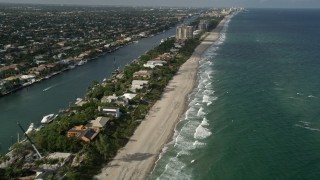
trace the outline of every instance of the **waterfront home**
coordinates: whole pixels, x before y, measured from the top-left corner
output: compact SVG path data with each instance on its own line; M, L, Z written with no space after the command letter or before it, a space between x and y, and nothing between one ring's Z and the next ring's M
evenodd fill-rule
M75 104L77 106L81 106L87 103L87 101L86 101L81 98L77 98Z
M103 117L98 117L94 120L90 120L86 125L86 127L91 128L97 131L105 127L107 123L110 119L111 118Z
M49 178L48 177L56 173L56 172L59 168L63 166L67 163L71 161L73 156L72 155L71 153L68 153L54 152L45 157L45 159L50 160L58 160L58 162L53 164L41 164L38 169L35 170L36 174L34 179L40 180L44 180Z
M161 61L155 60L157 61L149 61L145 64L142 66L146 67L153 68L157 66L162 66L168 63L165 61Z
M120 96L118 97L114 94L111 96L106 96L102 97L101 102L104 103L114 103L118 105L124 106L128 105L129 102L128 99Z
M34 178L34 180L45 180L49 178L47 177L53 176L55 172L54 170L38 169L36 171L35 169L36 175Z
M170 53L165 53L159 56L160 60L164 61L168 61L167 62L171 60L172 59L172 55L171 57Z
M16 80L20 78L20 76L16 75L18 76L11 76L4 79L6 81L11 81Z
M21 75L20 78L21 80L25 80L32 81L34 78L35 80L35 75L30 74L28 75Z
M5 67L0 67L0 72L10 70L19 70L18 67L18 65L16 64L11 64L13 65L3 66Z
M106 115L110 115L116 117L114 118L119 118L120 116L120 109L117 107L103 107L99 106L98 109L102 114Z
M37 75L39 75L43 72L47 70L47 67L44 65L39 65L41 66L31 68L29 69L29 73L33 73Z
M151 77L152 73L151 71L144 70L140 70L140 71L133 73L133 78L141 77L144 78L148 78L149 79Z
M67 137L77 137L75 138L80 139L86 142L91 142L99 133L99 131L95 131L94 129L86 127L87 126L80 125L82 126L76 126L68 131L67 133Z
M132 82L131 89L134 93L137 89L142 89L148 85L148 81L144 80L133 80Z

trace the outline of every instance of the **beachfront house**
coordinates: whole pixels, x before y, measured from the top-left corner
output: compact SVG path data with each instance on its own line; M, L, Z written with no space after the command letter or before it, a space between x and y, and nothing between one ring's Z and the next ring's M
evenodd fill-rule
M165 61L148 61L147 63L142 66L147 67L154 69L152 68L155 68L157 66L163 66L168 63Z
M104 103L114 103L121 106L125 106L128 105L129 101L127 98L121 96L117 96L114 94L111 96L106 96L102 97L101 102Z
M126 93L122 96L128 99L128 100L132 100L135 96L136 97L137 94L130 93Z
M103 107L99 106L98 109L102 114L106 115L110 115L116 117L114 118L119 118L121 114L120 113L120 109L117 107Z
M136 92L137 89L142 89L148 85L148 81L144 80L133 80L132 83L131 87L131 91Z
M145 70L142 70L138 71L134 73L133 74L133 78L139 78L140 77L149 79L151 77L152 73L153 72Z
M87 126L80 125L82 126L76 126L68 131L67 133L67 137L76 137L78 139L82 140L86 142L91 142L99 133L99 131L95 131L94 129L86 127Z
M111 118L105 117L98 117L94 120L90 120L86 125L87 128L91 128L97 131L98 131L105 127L107 123L110 119Z

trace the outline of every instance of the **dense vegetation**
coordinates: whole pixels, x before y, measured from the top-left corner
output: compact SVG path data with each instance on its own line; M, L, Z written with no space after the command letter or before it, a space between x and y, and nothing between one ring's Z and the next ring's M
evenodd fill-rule
M175 38L170 38L152 50L141 56L136 62L126 66L123 71L124 77L116 81L109 80L101 84L95 82L89 87L85 98L87 103L81 106L72 105L52 123L41 130L30 135L43 154L47 154L53 152L68 152L77 153L75 158L82 162L80 167L68 167L68 172L67 179L91 179L93 175L98 173L104 163L107 163L111 158L115 156L118 150L126 144L134 132L136 128L145 117L149 110L157 100L161 98L163 90L171 79L177 72L179 68L192 54L197 45L200 43L199 37L185 41L183 46L172 57L168 65L161 67L157 67L153 69L153 74L149 81L149 85L147 89L137 91L137 96L131 100L129 105L121 107L122 116L117 119L110 116L111 120L108 123L106 127L102 129L97 139L91 143L87 143L80 141L75 138L69 138L65 135L69 129L77 125L84 125L88 121L102 115L98 110L98 106L117 106L116 104L110 103L103 103L100 101L103 96L107 96L115 94L120 95L127 92L133 79L132 76L134 72L145 69L142 65L149 60L155 58L164 53L168 53L175 45ZM0 171L0 174L4 174L4 177L15 177L28 174L22 167L25 158L23 154L28 152L24 152L31 149L30 145L25 143L23 144L16 144L14 150L15 154L22 154L15 166ZM217 24L218 21L213 23L214 28ZM65 173L67 169L63 169L61 173Z

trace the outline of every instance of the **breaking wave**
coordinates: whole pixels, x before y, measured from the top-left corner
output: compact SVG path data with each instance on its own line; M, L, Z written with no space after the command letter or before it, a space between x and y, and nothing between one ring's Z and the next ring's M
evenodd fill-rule
M214 88L214 71L213 69L215 56L218 54L219 46L225 41L226 37L225 34L228 22L222 31L219 40L212 45L206 52L201 59L199 63L198 84L189 97L189 102L187 110L180 122L176 125L173 141L167 144L164 148L158 160L150 178L159 180L168 179L192 179L192 163L195 162L194 154L196 149L200 149L206 146L206 144L213 132L213 126L206 117L210 110L209 106L213 106L216 99Z

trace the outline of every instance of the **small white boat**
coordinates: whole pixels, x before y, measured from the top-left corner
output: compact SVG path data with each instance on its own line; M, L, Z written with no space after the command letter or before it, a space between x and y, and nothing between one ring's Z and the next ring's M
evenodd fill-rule
M74 69L75 67L75 65L69 65L68 68L70 69Z
M53 121L56 116L54 114L51 114L44 116L41 121L42 124L47 124Z
M88 62L86 60L82 60L76 65L80 66Z
M29 127L25 133L27 134L35 130L34 125L34 123L31 123Z

